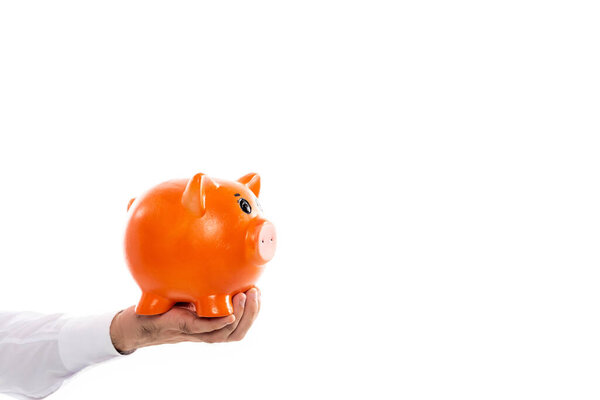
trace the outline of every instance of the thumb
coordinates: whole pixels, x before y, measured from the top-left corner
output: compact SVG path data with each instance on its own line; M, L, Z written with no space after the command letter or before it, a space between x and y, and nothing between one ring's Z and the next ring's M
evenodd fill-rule
M229 316L210 318L201 317L197 317L193 318L189 326L190 333L202 333L211 332L222 328L233 323L235 320L235 315L229 315Z

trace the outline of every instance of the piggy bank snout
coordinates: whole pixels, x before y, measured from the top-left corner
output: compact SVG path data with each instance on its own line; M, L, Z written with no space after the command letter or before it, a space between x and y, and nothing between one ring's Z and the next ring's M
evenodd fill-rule
M260 264L264 264L272 259L275 253L277 239L274 225L268 221L262 220L253 225L250 229L250 234L248 238L257 262Z
M258 249L259 255L263 260L268 261L272 259L275 253L276 245L276 234L274 226L269 222L265 222L260 226Z

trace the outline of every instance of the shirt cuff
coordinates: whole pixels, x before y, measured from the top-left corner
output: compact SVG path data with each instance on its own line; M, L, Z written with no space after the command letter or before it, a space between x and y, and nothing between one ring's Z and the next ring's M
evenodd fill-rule
M64 365L69 371L74 372L78 371L90 365L102 362L117 357L122 357L126 356L117 351L112 343L110 335L110 326L116 312L92 316L76 317L68 318L59 333L59 353Z

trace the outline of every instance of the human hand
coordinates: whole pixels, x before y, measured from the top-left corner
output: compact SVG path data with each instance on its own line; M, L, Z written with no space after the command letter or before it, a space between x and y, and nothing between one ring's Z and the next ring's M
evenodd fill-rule
M123 354L129 354L139 348L153 345L183 342L183 341L212 343L238 341L244 337L256 318L260 308L260 292L255 287L244 293L240 293L233 297L234 314L226 317L208 318L198 317L192 304L181 306L177 305L165 313L158 315L136 315L134 305L116 314L110 326L110 334L112 342L116 350Z

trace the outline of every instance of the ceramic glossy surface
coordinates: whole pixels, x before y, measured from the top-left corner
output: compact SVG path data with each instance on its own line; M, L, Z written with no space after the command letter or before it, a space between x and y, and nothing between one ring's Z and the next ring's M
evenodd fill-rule
M125 234L125 256L131 273L143 292L135 313L146 315L166 313L176 302L193 302L198 316L211 317L224 316L233 313L231 298L236 294L252 288L264 269L264 265L274 256L277 240L274 226L264 218L258 200L260 189L260 176L251 172L236 181L228 181L197 174L190 179L172 180L159 184L137 198L132 199L128 205L129 219Z

